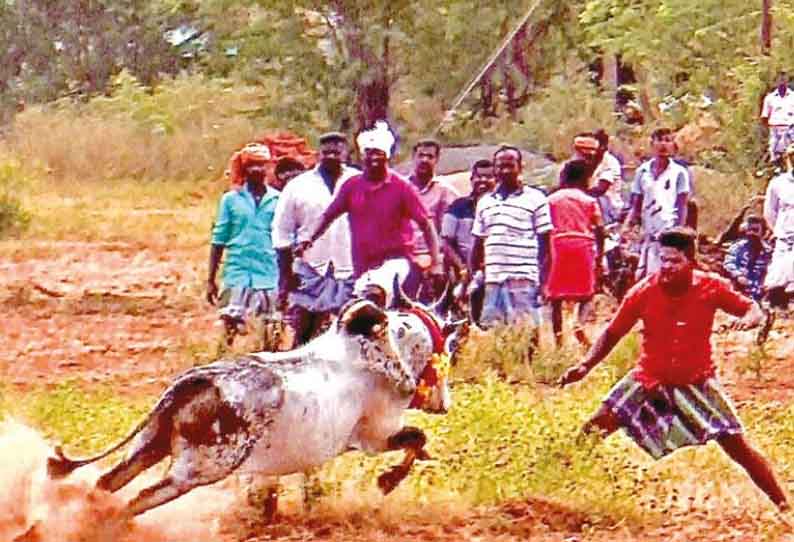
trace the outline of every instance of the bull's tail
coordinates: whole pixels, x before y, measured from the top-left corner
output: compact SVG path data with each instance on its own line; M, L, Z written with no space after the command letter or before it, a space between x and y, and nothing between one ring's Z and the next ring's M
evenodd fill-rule
M47 473L53 480L65 477L78 468L98 461L123 448L156 417L168 412L182 403L186 398L179 398L179 390L183 390L185 385L207 385L208 381L201 374L202 368L196 368L186 373L175 382L163 395L145 419L119 443L97 456L80 460L74 460L66 457L60 445L54 448L55 456L47 459Z
M78 468L98 461L119 450L129 443L149 422L152 416L151 414L120 442L111 448L96 456L80 460L74 460L67 458L64 454L61 446L56 446L54 450L55 456L47 459L47 471L50 478L57 479L65 477Z

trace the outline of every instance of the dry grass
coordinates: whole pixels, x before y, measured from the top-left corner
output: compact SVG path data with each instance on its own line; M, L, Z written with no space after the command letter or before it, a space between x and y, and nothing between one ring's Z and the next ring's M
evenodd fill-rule
M271 89L234 84L230 81L210 80L197 76L183 76L151 90L142 86L132 77L122 74L117 79L112 96L95 98L85 103L62 100L46 106L32 107L17 116L6 143L7 151L20 158L27 167L40 166L56 181L105 182L110 179L189 180L221 177L230 153L270 126L264 121L255 119L252 114L264 101L276 98Z

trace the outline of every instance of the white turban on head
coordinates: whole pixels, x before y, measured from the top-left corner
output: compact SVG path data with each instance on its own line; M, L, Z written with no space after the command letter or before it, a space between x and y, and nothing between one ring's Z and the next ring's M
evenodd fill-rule
M391 158L392 150L396 139L387 122L383 121L376 121L375 125L372 129L360 132L356 139L357 145L362 153L367 149L377 149L385 152L388 158Z

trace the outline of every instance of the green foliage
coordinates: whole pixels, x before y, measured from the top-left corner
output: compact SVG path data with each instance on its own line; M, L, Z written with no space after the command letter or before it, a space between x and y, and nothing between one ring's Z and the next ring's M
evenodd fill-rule
M165 31L177 21L174 13L163 9L159 2L143 0L100 0L89 2L78 0L62 0L55 2L44 0L31 0L22 2L0 2L0 105L13 108L19 102L44 102L66 95L88 95L105 90L112 77L125 67L147 83L154 82L162 72L174 73L179 67L177 52L166 40Z
M723 149L719 160L710 157L717 167L730 170L751 170L761 154L764 142L761 131L757 128L761 99L771 86L779 69L788 69L794 19L791 1L775 2L772 53L768 56L762 55L759 34L761 16L760 5L736 0L711 0L695 3L678 0L589 0L580 14L580 22L590 45L604 51L621 56L622 60L633 66L639 79L639 88L652 110L645 112L660 123L679 125L695 120L704 113L703 95L715 101L707 110L717 118L720 129L714 148ZM663 115L656 108L663 101L674 107Z
M12 235L18 234L26 228L30 222L32 216L23 206L19 193L26 187L27 179L24 173L16 162L6 161L0 163L0 239Z
M476 336L473 336L463 344L454 372L456 378L466 381L479 381L488 375L497 375L506 381L535 385L547 385L555 383L565 370L580 361L582 351L573 345L558 349L545 347L535 350L530 361L527 355L531 337L533 333L531 326L502 326ZM624 375L636 362L640 348L638 334L631 334L622 340L604 363L613 377L618 378Z
M147 413L153 401L147 399L130 400L109 387L87 390L76 382L64 382L49 390L42 389L25 393L24 397L14 392L7 392L2 394L4 410L2 414L21 419L42 431L45 436L84 453L93 453L103 450L130 433Z

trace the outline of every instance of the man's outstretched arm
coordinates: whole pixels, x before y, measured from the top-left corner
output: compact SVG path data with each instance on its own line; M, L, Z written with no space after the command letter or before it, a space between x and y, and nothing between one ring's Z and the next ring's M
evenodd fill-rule
M611 328L607 328L600 336L587 354L584 361L580 364L569 369L560 379L558 383L561 387L574 383L582 379L596 366L607 357L623 336L612 332Z

